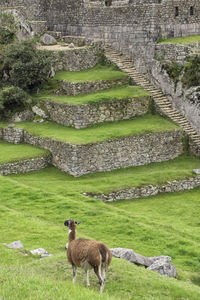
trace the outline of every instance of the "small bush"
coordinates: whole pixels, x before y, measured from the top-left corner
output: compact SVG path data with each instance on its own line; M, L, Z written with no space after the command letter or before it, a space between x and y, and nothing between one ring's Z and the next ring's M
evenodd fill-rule
M9 43L13 42L16 36L17 31L16 27L16 23L14 19L14 16L10 13L0 13L0 43L1 45L5 44L9 44Z
M9 113L18 109L24 108L27 104L28 97L27 93L18 87L14 86L6 86L8 87L3 87L0 91L0 111L1 115L5 115Z
M183 84L189 88L193 86L199 86L200 84L200 56L194 56L190 58L186 66L185 67L185 71L182 80Z
M184 66L176 62L171 62L173 63L164 63L162 66L166 71L170 78L172 78L175 84L175 86L176 86L179 80L179 78L184 68Z
M0 54L0 72L2 79L27 91L30 91L38 88L46 82L49 77L50 72L51 68L50 61L50 57L48 52L37 50L36 46L33 41L26 41L22 42L16 42L5 47L1 49Z

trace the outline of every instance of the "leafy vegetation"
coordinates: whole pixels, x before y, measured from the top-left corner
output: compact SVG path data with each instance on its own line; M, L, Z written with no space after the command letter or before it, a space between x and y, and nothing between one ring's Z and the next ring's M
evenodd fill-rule
M0 45L5 45L13 42L16 36L17 31L16 27L16 23L14 17L12 13L4 12L0 12Z
M175 84L175 88L179 80L181 74L184 68L185 67L181 64L176 62L172 62L168 63L166 62L162 64L162 68L165 69L170 78L172 78Z
M23 128L33 135L46 138L51 138L60 141L64 141L69 142L73 144L85 144L108 140L109 139L142 134L154 132L162 132L171 131L177 129L181 129L171 121L158 115L147 114L140 117L136 117L130 120L126 120L117 122L109 122L96 125L82 129L78 130L74 128L61 125L54 122L48 121L41 123L35 123L28 121L26 122L16 123L16 128ZM8 125L5 123L0 123L0 127L5 127Z
M30 145L24 144L16 144L18 145L8 143L0 140L0 164L14 162L31 158L41 157L42 156L49 153L48 151L40 148L35 147Z
M28 100L29 98L27 93L18 87L14 86L5 86L7 87L3 87L0 91L0 116L6 118L4 117L9 116L9 114L17 109L22 109L28 106Z
M46 82L49 76L50 72L50 60L49 56L46 52L42 51L36 49L36 46L33 41L26 41L22 42L16 42L11 44L4 47L0 50L0 74L2 74L2 80L17 86L23 89L28 91L36 89Z
M188 62L185 67L184 72L182 79L183 84L187 86L189 88L193 86L199 86L200 82L200 56L194 56L190 58L189 58Z
M55 102L62 103L66 103L78 105L92 103L94 103L102 101L107 101L118 100L134 98L143 97L148 97L149 95L142 87L138 86L124 86L122 87L118 87L101 91L89 94L80 95L74 96L60 95L52 94L44 91L38 95L34 95L34 98L44 100L49 100Z

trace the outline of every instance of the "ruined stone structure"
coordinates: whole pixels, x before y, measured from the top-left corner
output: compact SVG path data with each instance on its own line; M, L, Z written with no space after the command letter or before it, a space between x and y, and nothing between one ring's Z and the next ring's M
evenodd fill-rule
M162 37L174 37L200 34L200 5L199 0L117 0L110 1L105 0L5 0L1 0L0 8L10 7L14 7L22 12L31 23L34 30L44 29L44 23L47 30L62 32L62 35L68 35L85 36L94 39L101 39L109 43L114 48L120 50L134 59L137 58L137 64L141 70L146 70L144 62L151 60L154 54L154 46L156 41Z

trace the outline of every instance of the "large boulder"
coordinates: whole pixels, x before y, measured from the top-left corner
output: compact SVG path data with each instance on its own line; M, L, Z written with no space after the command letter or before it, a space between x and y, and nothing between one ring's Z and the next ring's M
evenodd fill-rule
M52 36L46 33L40 38L40 43L44 44L45 45L53 45L57 44L57 43L56 39Z
M146 257L136 253L131 249L123 248L110 248L111 252L113 256L113 257L122 258L128 261L137 265L141 265L148 268L150 270L155 271L162 275L165 275L169 277L176 277L177 273L175 268L172 262L169 261L171 261L171 257L170 256L166 256L160 255L162 256Z

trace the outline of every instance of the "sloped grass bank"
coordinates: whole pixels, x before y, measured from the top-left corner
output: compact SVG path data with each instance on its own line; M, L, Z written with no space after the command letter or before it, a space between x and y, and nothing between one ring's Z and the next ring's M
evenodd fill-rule
M144 97L149 97L149 95L142 87L136 86L125 86L123 87L118 87L97 92L88 94L74 96L60 95L52 94L48 94L48 92L44 92L38 95L35 95L35 99L40 100L47 100L59 103L65 103L69 104L78 105L93 103L109 101L126 99Z
M40 261L37 257L24 256L17 251L5 248L1 243L0 248L0 263L1 295L2 299L86 299L99 298L97 280L93 276L90 289L85 288L85 276L83 271L79 271L76 287L71 284L72 270L66 262L65 251L64 247L67 239L67 233L64 229L63 221L67 218L81 219L82 223L78 228L78 236L92 238L106 242L109 247L123 247L132 248L138 253L148 256L164 254L171 255L178 270L179 280L168 278L138 267L121 260L114 259L109 269L105 292L100 299L152 299L198 299L200 295L200 287L190 282L198 284L200 251L199 246L199 223L198 210L200 206L199 194L200 189L188 192L169 195L163 195L151 198L134 201L127 201L127 206L120 207L121 203L107 205L97 200L86 198L77 193L70 191L67 195L55 194L39 189L27 187L24 183L16 183L13 179L0 177L0 207L1 215L0 222L2 242L8 243L21 238L26 250L42 247L55 256Z
M134 119L115 122L109 122L96 125L86 128L78 130L71 127L60 125L54 122L48 121L41 123L36 123L28 121L26 122L16 123L16 128L23 128L31 134L35 136L46 138L51 138L60 141L68 142L74 144L86 144L98 142L116 138L138 135L148 133L154 133L171 131L177 129L181 130L182 129L171 121L158 115L153 115L147 114L140 117L135 117ZM0 123L0 127L5 127L8 125L4 123Z
M40 148L25 144L16 144L18 145L8 143L4 141L0 141L0 164L9 163L23 160L33 158L38 158L48 154L50 152L41 148Z
M74 177L53 167L49 167L36 172L24 175L12 175L11 178L19 182L24 182L28 187L44 188L53 193L65 195L70 191L83 192L101 194L133 187L140 187L143 185L160 185L169 181L177 180L181 180L197 176L193 173L193 169L200 168L200 160L194 157L182 155L177 158L166 162L154 163L142 166L118 169L113 171L90 174L79 177Z

